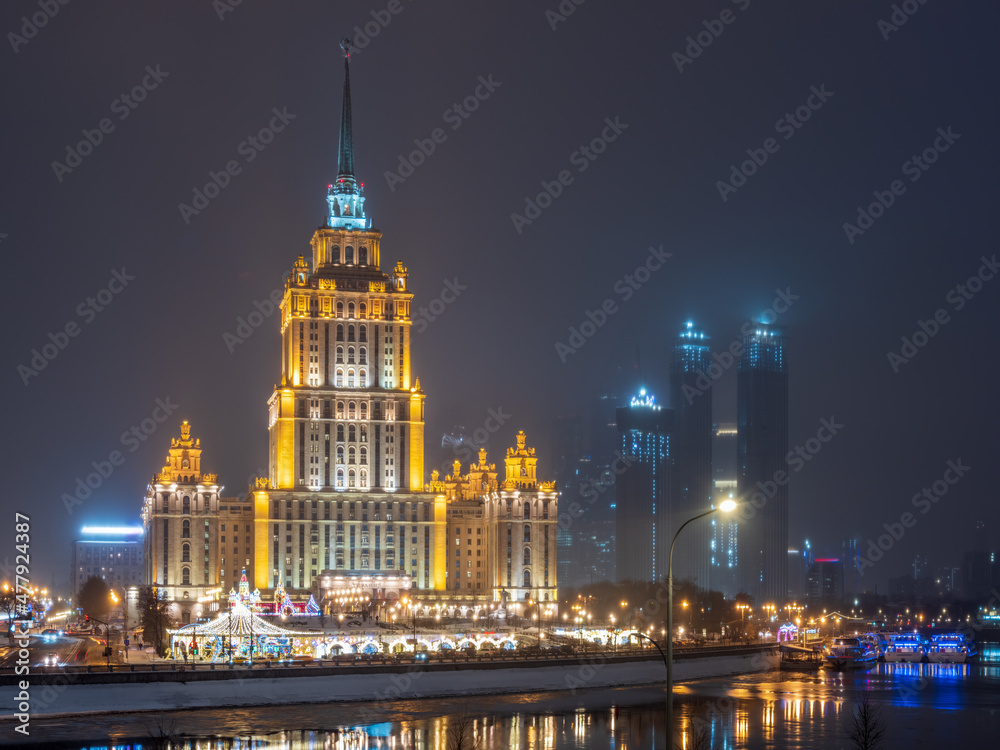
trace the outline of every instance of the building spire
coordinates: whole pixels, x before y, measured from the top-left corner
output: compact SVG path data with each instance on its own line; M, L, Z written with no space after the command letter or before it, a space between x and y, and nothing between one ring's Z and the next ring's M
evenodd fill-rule
M350 39L345 37L340 43L344 53L345 71L339 145L338 168L338 179L354 178L354 162L351 101L349 70L349 60L352 47Z
M328 213L327 226L334 228L365 230L371 227L364 211L363 185L357 182L354 171L354 151L352 121L352 112L349 71L349 58L353 46L349 38L344 38L341 42L345 63L345 73L338 155L338 172L336 181L328 186L327 200L328 204Z

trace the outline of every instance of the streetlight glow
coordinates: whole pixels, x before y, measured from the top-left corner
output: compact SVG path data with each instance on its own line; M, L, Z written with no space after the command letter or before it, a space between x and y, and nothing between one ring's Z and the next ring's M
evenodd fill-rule
M720 503L719 508L720 511L726 513L730 512L736 509L737 505L736 501L732 499L725 499Z

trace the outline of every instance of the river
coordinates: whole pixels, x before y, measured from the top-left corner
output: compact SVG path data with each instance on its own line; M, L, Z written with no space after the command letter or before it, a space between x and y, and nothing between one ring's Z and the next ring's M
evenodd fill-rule
M664 692L661 685L638 688L605 689L360 704L317 704L263 708L172 711L161 714L105 714L100 716L44 719L32 723L29 743L53 743L50 747L156 747L156 737L167 734L182 748L321 748L333 750L452 750L459 728L479 738L479 750L529 750L665 748ZM676 746L688 750L744 748L823 749L851 747L845 732L860 695L866 691L885 719L886 748L994 747L1000 732L1000 661L995 645L974 665L882 664L866 672L847 673L778 671L693 681L677 686L676 718L680 731Z

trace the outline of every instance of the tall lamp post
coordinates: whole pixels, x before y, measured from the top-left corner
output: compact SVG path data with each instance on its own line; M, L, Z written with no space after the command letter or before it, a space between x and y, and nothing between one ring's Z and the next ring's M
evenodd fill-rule
M686 526L695 521L719 511L729 513L738 506L734 500L728 499L721 502L718 506L694 516L683 523L678 529L674 536L669 549L667 582L668 586L666 655L667 679L667 725L666 730L668 746L672 743L673 733L673 703L672 699L673 677L673 589L672 556L677 539Z

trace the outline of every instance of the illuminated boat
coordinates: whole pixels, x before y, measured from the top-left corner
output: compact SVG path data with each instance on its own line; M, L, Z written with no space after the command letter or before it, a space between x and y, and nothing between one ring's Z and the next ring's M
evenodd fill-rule
M975 657L976 653L974 644L966 640L964 635L956 633L936 635L933 637L930 649L927 655L930 662L947 663L965 663Z
M867 640L863 640L857 637L836 637L832 643L824 649L824 666L829 669L833 669L841 671L852 669L866 669L875 665L877 658L877 652Z
M893 636L885 654L885 661L890 662L920 663L926 660L926 649L918 633L904 633Z

